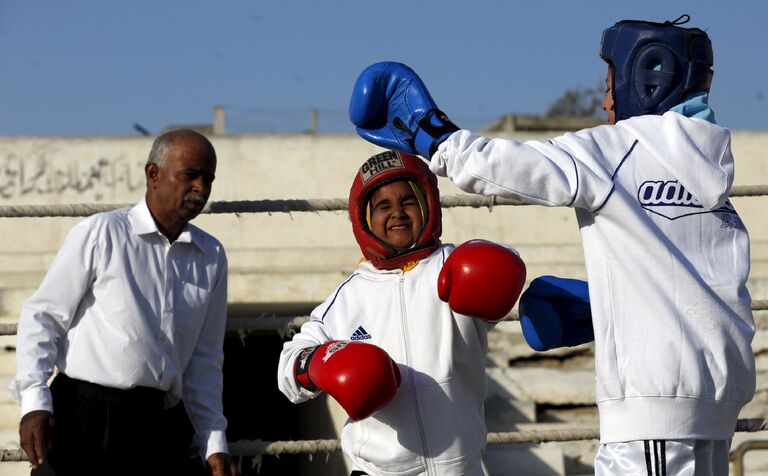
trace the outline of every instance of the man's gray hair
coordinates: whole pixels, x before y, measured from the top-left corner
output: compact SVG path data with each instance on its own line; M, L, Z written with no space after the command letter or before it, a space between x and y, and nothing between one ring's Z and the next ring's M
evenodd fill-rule
M148 157L147 164L154 164L162 168L165 164L168 151L172 142L173 142L167 134L160 135L154 141Z
M154 164L162 168L165 164L167 156L169 150L176 140L182 137L187 137L191 136L199 138L207 144L215 158L215 153L209 140L203 135L195 131L188 129L180 129L164 133L157 137L153 143L148 157L147 164Z

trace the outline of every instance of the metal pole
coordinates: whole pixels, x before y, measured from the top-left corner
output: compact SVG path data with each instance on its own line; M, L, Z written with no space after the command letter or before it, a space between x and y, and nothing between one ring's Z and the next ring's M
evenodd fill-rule
M316 108L312 108L311 110L310 108L310 133L314 135L318 134L318 111Z
M214 106L214 118L213 131L214 135L226 135L226 115L224 106Z
M731 452L730 457L732 463L733 473L734 476L744 476L744 454L748 451L758 449L768 449L768 440L753 440L751 441L746 441L742 443L735 449Z

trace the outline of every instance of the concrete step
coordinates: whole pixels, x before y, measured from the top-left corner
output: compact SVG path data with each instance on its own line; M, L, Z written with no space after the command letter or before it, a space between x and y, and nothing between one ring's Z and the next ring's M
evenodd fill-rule
M539 352L530 348L524 339L519 321L505 321L498 324L488 336L488 350L489 358L496 367L505 368L511 366L523 365L527 361L532 367L538 362L550 361L550 364L541 363L541 365L551 367L559 361L564 361L578 358L582 369L594 369L593 359L594 355L594 344L586 344L574 347L559 348L544 352Z
M0 289L8 289L12 290L17 289L30 289L34 290L38 287L45 275L45 270L37 271L17 271L3 270L3 272L0 276Z
M5 404L16 404L12 397L9 389L9 385L13 377L12 375L4 375L0 377L0 405Z
M18 426L20 418L20 408L15 402L12 397L9 389L9 385L15 371L15 354L12 352L3 352L0 355L0 367L4 368L0 375L0 437L7 436L9 433L1 431L9 430L13 430L14 437L14 441L18 442ZM0 438L0 447L9 447L1 444L4 442ZM4 463L0 463L0 470L4 467ZM0 472L0 475L4 474Z
M489 476L561 476L566 474L562 450L554 447L546 448L536 445L520 444L522 445L489 445L483 458Z
M499 432L506 431L515 424L535 422L537 418L536 405L534 401L522 401L504 397L489 392L484 403L486 420L486 425L489 432ZM489 387L498 388L494 383L489 382Z
M29 463L25 461L19 462L0 462L0 476L29 476L29 472L30 468ZM16 449L20 448L19 443L19 429L17 425L12 428L0 428L0 449Z
M36 287L29 287L27 288L0 288L0 316L6 316L10 317L15 316L17 320L22 306L36 290Z
M20 448L19 442L19 438L18 427L11 429L0 429L0 448L9 449L16 449ZM0 467L2 467L3 463L0 463Z
M48 251L40 252L32 250L28 251L10 251L0 252L0 269L4 269L4 273L13 273L34 272L43 273L47 270L54 258L57 250L53 249Z
M15 374L16 370L16 356L15 352L16 336L0 336L0 376L10 376ZM0 393L2 393L2 388L0 388Z
M757 260L768 261L768 240L756 240L752 239L750 242L750 258L753 260Z
M29 476L30 472L30 466L28 462L0 462L0 476ZM0 428L0 449L20 449L18 431L18 427L16 426L13 428Z
M556 263L583 264L584 260L582 247L580 243L576 242L574 243L564 243L537 245L526 244L517 246L513 243L508 243L515 248L526 263L526 264L537 265L544 263Z
M31 465L27 462L2 462L0 465L0 476L29 476Z
M768 273L767 271L765 277L757 277L751 274L750 278L747 284L747 287L750 293L753 300L768 300Z
M228 293L229 304L240 303L283 303L306 302L322 302L339 283L349 275L348 271L340 269L317 273L290 272L287 268L285 273L278 274L270 273L251 273L234 276L230 274Z
M247 272L254 270L286 269L297 268L319 269L338 268L353 270L362 256L359 248L336 246L318 246L314 247L297 247L277 248L271 247L249 248L227 248L227 255L231 272Z
M579 441L545 443L540 446L546 448L558 448L563 454L566 475L571 476L582 474L594 475L594 459L599 447L599 440L581 440Z
M533 401L540 404L559 405L594 405L595 400L594 377L594 371L574 369L562 370L543 368L488 368L487 372L489 376L489 390L492 382L499 383L499 388L493 390L499 394L507 398L523 401Z
M0 404L0 429L14 429L18 430L18 426L20 418L20 407L12 402L4 402ZM6 389L3 393L9 393Z

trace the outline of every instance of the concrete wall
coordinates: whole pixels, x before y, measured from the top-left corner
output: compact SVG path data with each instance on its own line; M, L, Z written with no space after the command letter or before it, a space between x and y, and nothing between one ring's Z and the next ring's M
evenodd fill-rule
M218 237L227 247L231 265L230 303L254 304L254 311L296 312L321 299L354 267L360 255L344 212L222 215L203 215L195 223ZM143 165L153 139L140 137L93 137L59 138L14 137L0 139L0 205L87 203L135 203L144 193ZM298 198L345 198L356 169L364 159L381 150L354 135L259 135L255 136L216 136L212 140L218 152L219 164L211 200L293 199ZM584 271L577 227L572 209L531 206L498 206L492 209L453 208L445 211L443 240L456 243L478 237L509 243L518 248L528 264L530 277L546 273L583 277ZM69 228L82 218L0 218L0 315L13 321L23 300L34 290ZM763 283L768 277L768 230L763 211L768 204L768 197L733 199L751 233L753 244L753 297L768 298L768 288ZM732 143L737 162L736 184L768 184L768 132L735 131ZM442 195L461 193L452 183L440 178ZM547 139L549 134L517 135L516 139Z

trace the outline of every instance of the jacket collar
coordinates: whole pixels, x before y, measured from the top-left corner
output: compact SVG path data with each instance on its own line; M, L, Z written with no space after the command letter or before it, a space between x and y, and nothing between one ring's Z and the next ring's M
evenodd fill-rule
M373 266L371 262L367 260L363 260L359 263L358 270L367 274L370 274L383 276L404 274L422 267L434 259L438 259L443 253L444 244L441 244L430 254L418 261L418 262L414 267L404 270L400 268L390 269L379 269Z

